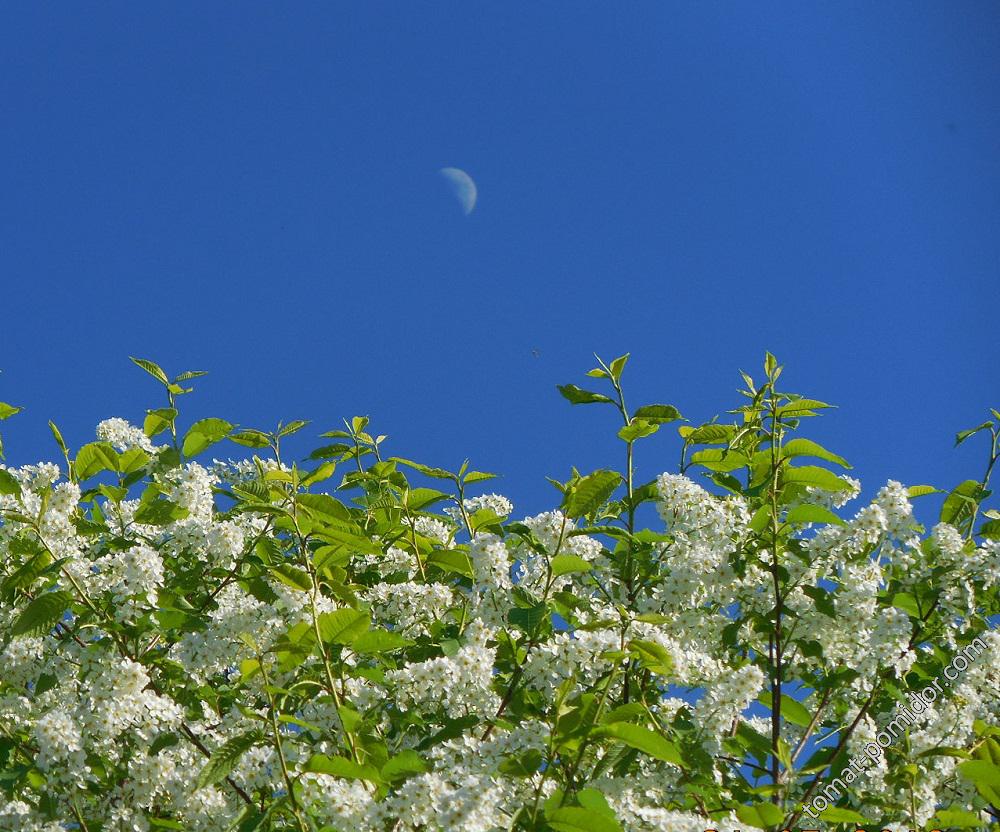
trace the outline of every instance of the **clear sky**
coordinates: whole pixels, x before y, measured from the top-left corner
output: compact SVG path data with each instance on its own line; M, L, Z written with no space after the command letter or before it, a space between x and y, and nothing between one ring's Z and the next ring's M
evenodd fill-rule
M2 426L12 464L55 456L45 421L54 417L74 445L90 440L95 422L113 415L140 421L146 407L159 406L154 382L127 361L130 354L152 357L171 371L208 369L181 418L219 416L258 428L280 419L311 418L313 435L354 414L368 413L395 453L450 468L469 455L476 467L506 474L496 487L514 499L519 514L551 507L546 477L611 464L620 454L610 410L572 407L555 393L556 383L583 382L593 353L634 355L625 379L633 403L671 402L696 423L737 404L738 367L758 373L765 348L779 355L790 388L840 405L811 434L854 461L869 493L889 477L946 486L982 472L981 447L952 449L953 434L1000 406L996 313L1000 267L1000 3L915 1L876 3L176 3L4 4L0 25L0 398L28 409ZM676 465L678 443L671 429L640 450L640 472L650 477ZM447 165L467 170L478 184L479 204L466 217L437 171Z

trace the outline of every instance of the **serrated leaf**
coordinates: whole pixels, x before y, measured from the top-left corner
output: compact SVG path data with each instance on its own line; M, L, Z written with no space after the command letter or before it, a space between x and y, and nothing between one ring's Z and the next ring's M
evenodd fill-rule
M545 808L545 818L548 826L557 832L621 832L621 826L615 818L584 807L564 806L557 808Z
M566 385L558 385L557 388L564 397L573 404L600 403L605 403L614 404L613 400L605 395L590 391L584 390L573 384Z
M305 771L319 773L339 778L355 780L366 780L376 784L381 783L381 777L379 773L374 767L367 765L361 765L347 758L339 756L330 756L322 754L315 754L306 762Z
M797 506L789 510L784 521L790 524L813 523L823 523L837 525L844 525L845 521L830 510L822 506L806 504Z
M282 583L294 589L301 591L308 591L312 589L313 583L309 573L302 569L287 563L282 563L271 568L271 575Z
M598 470L580 479L566 496L564 507L566 515L573 519L590 515L596 511L603 503L607 501L619 485L621 481L620 475L614 471L606 470Z
M609 366L611 372L611 376L617 381L619 380L631 354L627 353L613 360Z
M629 442L633 442L638 439L654 434L659 430L660 424L649 420L639 419L633 419L631 423L620 428L617 435L624 441Z
M977 533L980 537L992 540L1000 540L1000 520L993 519L988 521L981 526Z
M344 504L327 494L297 494L296 499L297 504L305 509L312 517L326 522L335 521L351 521L351 513Z
M785 444L781 449L783 458L793 458L801 456L810 456L834 463L848 469L852 467L844 458L824 448L819 444L804 438L794 438Z
M869 823L869 820L859 813L853 810L839 807L829 807L820 813L820 818L831 823L848 823L858 825L864 825Z
M404 750L391 758L381 767L381 774L383 779L390 782L403 779L411 775L423 773L430 769L430 765L413 750Z
M202 788L222 781L230 774L242 755L261 740L261 734L255 730L233 738L229 740L214 751L200 773L197 782L197 788Z
M278 432L278 437L283 437L291 435L301 430L309 424L308 420L293 420L287 424L283 425Z
M31 601L11 625L10 632L13 637L18 637L24 635L37 635L49 632L62 618L73 602L73 598L68 593L61 591L43 593Z
M227 421L217 418L206 418L194 423L188 430L185 435L182 446L182 453L189 457L197 455L212 445L227 437L233 429L233 425Z
M911 499L917 497L937 493L943 493L942 490L929 485L915 485L909 487L907 490L907 497Z
M777 413L779 417L792 418L799 418L800 416L811 415L811 411L830 408L834 406L818 400L802 398L790 402L777 408Z
M659 760L683 767L683 759L675 744L653 731L644 727L624 722L618 722L602 726L597 731L603 736L619 740L625 744Z
M140 505L134 515L135 522L142 524L160 526L188 516L188 510L166 499L157 499Z
M74 465L74 472L78 480L83 481L105 470L118 471L119 461L119 455L110 444L105 442L94 442L83 446L78 452Z
M749 459L742 453L731 450L711 448L698 451L692 454L690 458L691 463L699 464L711 471L720 472L729 472L745 467L749 464Z
M649 422L653 422L661 424L672 422L683 418L681 414L677 408L671 405L659 404L653 404L640 407L633 413L633 418L641 419Z
M558 577L566 574L574 573L589 572L592 567L590 563L584 559L580 557L572 555L559 555L552 558L550 562L550 568L554 577Z
M498 476L492 473L477 471L470 471L464 478L465 483L468 484L485 481L496 478Z
M736 810L737 817L745 823L756 828L765 829L780 824L784 817L783 813L776 805L769 803L762 803L752 806L739 806Z
M159 381L165 386L169 386L170 382L166 374L160 366L151 360L133 357L130 357L131 361L143 369L152 376Z
M687 426L682 426L679 431L684 439L691 444L726 444L735 435L736 429L734 425L705 424L694 429Z
M243 429L229 434L228 439L235 443L245 447L256 448L265 448L270 446L270 437L264 432L254 429Z
M9 495L20 497L22 492L21 486L19 482L8 470L0 468L0 494Z
M949 809L939 809L936 813L935 818L932 822L932 825L937 828L980 828L984 826L984 822L978 814L959 808L953 808Z
M983 490L980 482L970 479L961 483L953 489L943 503L940 514L940 521L953 524L965 514L970 513L978 501L983 498Z
M638 639L633 639L629 645L630 649L637 657L642 665L651 671L661 676L669 676L673 671L673 657L663 646L654 641Z
M791 698L786 694L781 695L781 716L792 723L801 727L807 727L812 719L810 713L806 707L796 700Z
M318 618L319 627L323 643L342 644L349 644L355 639L368 631L370 624L370 619L367 613L351 608L343 608L330 612L322 613Z
M851 486L846 481L827 469L816 466L786 466L782 471L782 480L785 484L794 483L815 487L829 491L837 491L848 490Z
M432 551L427 559L427 563L449 572L471 578L475 576L470 558L466 552L459 550L439 550Z
M531 634L543 622L548 615L548 609L545 603L539 603L531 607L526 608L516 607L511 609L508 614L509 622L514 626L516 626L526 633Z
M176 418L178 414L177 410L173 408L160 408L148 410L143 425L143 432L149 437L153 437L165 430L167 430Z
M357 653L364 654L374 654L392 651L410 646L414 643L397 632L385 630L372 630L359 634L350 644L351 649Z

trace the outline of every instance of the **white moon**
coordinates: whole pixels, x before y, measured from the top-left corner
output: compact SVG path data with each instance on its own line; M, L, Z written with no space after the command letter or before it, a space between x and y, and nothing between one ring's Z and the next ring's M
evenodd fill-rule
M475 207L477 196L477 189L474 181L465 171L452 167L443 167L439 172L447 181L454 195L459 202L465 215L469 215Z

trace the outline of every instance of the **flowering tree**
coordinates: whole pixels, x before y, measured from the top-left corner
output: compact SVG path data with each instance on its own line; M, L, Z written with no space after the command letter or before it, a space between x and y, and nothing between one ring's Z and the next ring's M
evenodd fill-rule
M505 496L472 493L493 476L464 467L455 473L383 454L384 439L357 416L300 464L282 457L282 440L306 426L294 421L269 432L204 418L181 432L178 401L197 372L170 378L155 362L133 359L162 386L166 406L149 410L141 429L117 418L100 423L95 442L72 452L51 424L64 461L0 470L0 828L11 832L415 830L687 831L832 825L986 827L1000 819L1000 643L988 623L1000 610L1000 514L982 507L998 451L999 416L958 437L991 436L987 473L950 491L929 534L916 523L909 500L936 489L890 482L849 519L836 512L860 492L843 459L797 432L827 404L779 390L780 365L768 354L761 382L743 373L742 403L724 419L693 427L669 404L627 409L621 383L627 355L589 371L608 395L567 384L559 390L571 403L600 405L616 416L625 465L562 481L558 509L515 522ZM938 679L957 652L981 644L974 662L885 744L879 738L898 704ZM680 467L644 484L635 482L633 454L644 437L678 422ZM253 450L249 460L206 463L206 451L224 439ZM850 763L877 741L883 751L864 766ZM19 410L0 403L3 419Z

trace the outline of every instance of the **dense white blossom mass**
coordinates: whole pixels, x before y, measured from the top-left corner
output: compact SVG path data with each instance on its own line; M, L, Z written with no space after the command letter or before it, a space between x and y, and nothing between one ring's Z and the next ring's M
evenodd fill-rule
M861 493L858 480L834 477L784 486L765 437L736 487L708 465L716 484L689 471L660 474L630 507L632 483L600 473L569 483L560 508L513 521L513 504L502 495L465 496L463 476L414 469L463 486L458 495L411 483L402 473L411 462L365 458L356 448L379 446L355 423L343 448L329 452L346 473L339 487L321 488L335 466L308 472L265 455L206 467L186 456L155 421L146 431L118 418L100 423L93 451L79 452L73 471L51 463L0 468L0 829L12 832L61 832L71 827L116 832L263 830L441 830L577 829L682 832L754 826L755 786L778 782L789 814L822 789L823 755L839 743L851 755L876 739L897 697L982 632L998 608L1000 542L943 520L924 533L904 485L891 481L849 518L833 514ZM1000 725L1000 635L987 633L985 654L910 727L903 742L838 798L840 810L885 825L925 824L948 806L986 819L989 808L960 768ZM654 505L660 521L644 530L635 523L643 502ZM81 477L88 453L107 462ZM592 491L599 497L581 509L573 503Z

